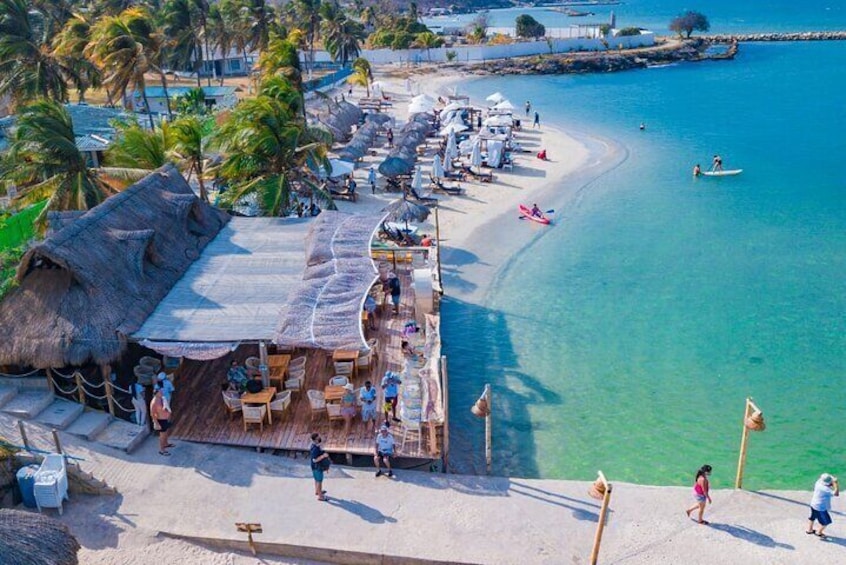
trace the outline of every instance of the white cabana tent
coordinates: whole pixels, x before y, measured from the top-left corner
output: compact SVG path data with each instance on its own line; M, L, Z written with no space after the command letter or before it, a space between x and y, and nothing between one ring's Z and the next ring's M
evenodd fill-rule
M453 133L459 133L467 130L469 128L462 123L452 122L447 125L441 129L438 135L442 137L446 137Z
M511 111L515 110L515 106L508 100L504 100L492 106L494 109L502 111Z
M486 97L486 101L493 102L491 103L497 104L507 99L498 91Z
M352 162L339 159L330 159L329 161L331 168L331 172L330 177L334 178L340 176L352 174L355 170L355 166Z

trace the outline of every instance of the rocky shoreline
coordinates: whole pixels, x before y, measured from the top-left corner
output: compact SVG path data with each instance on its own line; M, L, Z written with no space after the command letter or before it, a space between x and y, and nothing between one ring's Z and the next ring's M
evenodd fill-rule
M713 35L707 36L707 40L717 43L725 43L734 41L739 42L804 41L827 41L846 40L846 31L818 31L816 32L776 33L767 33L723 35Z
M621 51L585 52L543 55L487 61L462 67L466 72L479 75L501 75L562 74L612 72L670 64L683 61L696 62L711 60L734 59L738 49L738 44L730 38L719 40L699 38L680 41L676 39L654 47ZM713 44L728 44L725 51L717 53L708 50Z

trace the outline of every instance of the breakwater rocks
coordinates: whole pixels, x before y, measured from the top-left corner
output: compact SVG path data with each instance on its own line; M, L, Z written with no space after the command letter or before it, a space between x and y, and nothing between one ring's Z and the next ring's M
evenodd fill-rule
M741 34L729 35L711 35L707 36L707 40L717 43L725 43L734 41L739 42L761 42L784 41L823 41L846 40L846 31L818 31L814 32L776 33Z
M542 55L489 61L473 65L464 69L470 73L484 75L539 74L559 74L613 72L675 63L683 61L700 61L733 58L737 52L737 43L732 41L719 42L698 38L688 40L672 40L654 47L619 51L582 52ZM727 48L720 50L708 50L715 43L728 43Z

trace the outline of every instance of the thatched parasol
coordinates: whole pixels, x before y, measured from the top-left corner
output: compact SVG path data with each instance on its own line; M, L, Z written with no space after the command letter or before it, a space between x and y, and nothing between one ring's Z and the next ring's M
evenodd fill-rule
M390 219L394 221L401 221L406 223L406 228L409 221L424 221L428 218L430 211L428 207L407 200L403 198L392 203L386 207L386 211Z
M408 174L412 169L412 163L399 157L392 156L385 159L379 166L378 170L380 174L389 177L393 177L404 174Z
M79 565L77 554L81 546L63 523L43 515L31 512L3 509L0 513L0 557L3 563L18 565Z

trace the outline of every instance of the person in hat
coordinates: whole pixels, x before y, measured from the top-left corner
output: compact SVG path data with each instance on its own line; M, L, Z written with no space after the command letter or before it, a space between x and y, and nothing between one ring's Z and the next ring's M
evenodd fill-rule
M357 406L356 401L356 397L354 393L354 385L351 383L347 383L344 387L345 391L341 399L341 415L345 421L344 437L348 437L351 425L351 422L356 413Z
M709 479L712 469L711 465L704 465L697 471L693 490L696 503L685 511L689 518L693 511L699 509L697 523L708 526L709 522L703 519L705 508L707 503L712 503L710 495L710 486Z
M381 386L384 392L385 408L385 422L388 422L389 415L392 415L393 421L400 422L396 414L399 392L399 386L402 382L397 374L391 371L387 371L382 379Z
M394 437L389 432L389 427L384 423L376 437L375 444L376 453L374 457L374 461L376 468L376 477L382 476L381 464L383 461L387 469L388 478L393 476L390 460L394 453Z
M318 500L323 501L329 500L322 486L324 478L324 471L328 470L330 462L328 453L321 448L322 439L319 433L315 432L311 434L312 443L310 449L310 457L315 489L315 494Z
M158 385L162 388L164 397L167 403L169 408L172 404L172 396L175 388L172 382L168 377L165 372L162 371L158 373L157 378Z
M838 479L827 473L823 473L815 484L812 499L810 505L810 515L806 534L814 534L823 539L828 538L824 533L825 528L832 523L829 511L831 507L831 498L834 496L839 496L839 486ZM814 521L819 523L820 527L818 531L814 530Z
M362 408L361 414L363 422L368 422L372 419L375 423L377 419L377 407L376 403L378 391L372 385L371 381L367 380L364 385L359 391L359 398Z
M401 297L401 284L397 275L393 271L388 274L388 277L386 283L386 289L390 294L394 315L399 314L399 309Z
M171 456L167 449L175 446L169 442L169 432L172 415L170 408L163 394L163 388L159 385L154 386L154 397L150 405L150 415L153 422L154 429L159 432L159 454L163 456Z

